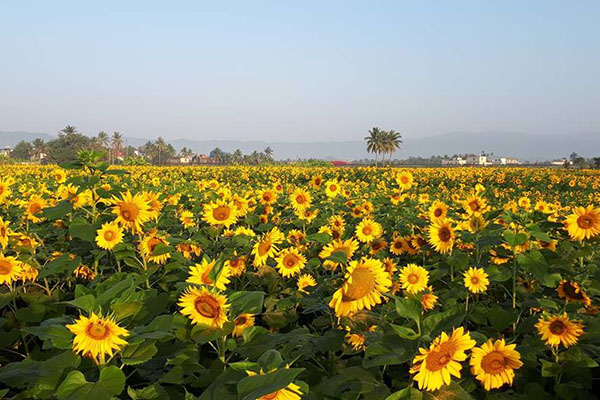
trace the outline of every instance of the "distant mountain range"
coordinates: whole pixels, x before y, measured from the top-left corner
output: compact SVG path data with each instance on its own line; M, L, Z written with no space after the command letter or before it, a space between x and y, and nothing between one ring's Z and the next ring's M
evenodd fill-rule
M584 157L600 156L600 133L584 133L562 136L507 132L465 132L457 131L440 135L417 138L411 137L404 137L401 151L395 154L394 158L407 158L411 156L429 157L433 155L447 155L486 152L501 156L514 156L521 160L538 161L567 157L573 151ZM184 147L191 148L194 152L207 154L216 147L228 152L238 149L247 154L255 151L262 151L267 147L273 148L275 159L301 159L312 158L346 160L356 160L373 157L365 151L365 144L363 140L358 140L335 142L276 142L254 141L177 139L168 141L178 150ZM13 146L21 140L31 141L36 138L51 140L56 136L45 133L17 132L8 132L0 131L0 147L7 145ZM148 139L125 137L127 144L137 147L145 143Z

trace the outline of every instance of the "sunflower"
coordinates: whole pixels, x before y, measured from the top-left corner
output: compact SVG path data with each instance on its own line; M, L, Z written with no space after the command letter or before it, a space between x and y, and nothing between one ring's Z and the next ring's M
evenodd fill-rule
M433 341L428 349L420 348L419 353L413 360L413 365L410 370L411 374L416 374L414 378L417 381L419 389L424 389L430 391L436 390L451 383L451 375L457 378L461 377L461 362L467 359L466 351L474 347L476 343L470 336L470 332L464 332L464 327L460 327L453 330L452 334L449 336L444 332Z
M431 245L435 248L435 250L441 253L447 253L451 252L454 243L455 235L454 229L449 221L444 219L435 219L432 223L429 228L429 241Z
M277 268L283 277L291 277L299 274L301 270L305 267L306 261L305 256L300 253L297 249L292 247L292 248L285 249L280 252L277 258Z
M437 302L438 298L434 293L432 285L427 288L428 292L424 293L421 298L421 303L424 309L424 310L428 311L434 308Z
M321 259L325 259L323 266L334 270L341 264L331 260L326 260L334 253L339 252L343 252L346 256L346 260L350 260L359 247L359 243L355 239L351 238L344 241L340 239L333 240L329 243L320 251L319 256Z
M415 294L419 293L427 288L429 275L428 271L422 267L418 266L415 264L409 264L400 270L400 280L402 284L402 288L406 290L408 293Z
M10 196L12 192L10 188L10 184L8 181L4 180L0 180L0 202L4 202L5 199Z
M363 351L365 348L365 338L363 334L359 332L360 333L352 333L350 327L346 327L347 332L345 335L345 339L347 343L351 345L355 352L356 351Z
M158 220L158 218L163 207L163 203L159 199L159 194L152 192L143 192L144 199L148 204L148 210L150 214L150 219L154 220Z
M486 212L489 208L487 204L485 199L476 195L471 195L466 198L462 203L463 207L469 215L480 215Z
M293 208L298 211L301 211L305 209L310 206L312 199L310 194L306 191L298 187L290 196L289 198Z
M313 276L312 276L308 274L303 274L298 278L297 285L299 291L306 294L310 293L306 290L309 287L313 287L317 285L316 281Z
M386 293L391 288L392 283L387 272L380 261L375 259L364 258L359 261L352 261L348 266L345 276L345 280L341 288L335 292L329 305L330 307L335 309L336 314L340 317L346 316L357 311L364 309L370 310L373 306L381 303L382 293Z
M264 205L273 205L277 200L277 192L273 190L269 189L268 189L261 191L259 198L260 203Z
M97 230L97 235L95 239L96 242L99 247L108 250L112 250L115 246L123 241L123 230L116 222L104 223L101 228Z
M396 177L396 181L399 186L404 190L408 190L412 187L414 182L414 178L411 172L407 171L401 171Z
M96 273L87 266L83 264L79 266L73 271L73 275L77 278L81 278L85 280L91 281L95 279L96 275Z
M201 263L190 267L189 271L190 275L186 282L192 283L194 284L212 286L220 290L226 290L226 285L230 283L229 277L231 276L231 269L225 264L222 268L214 283L210 276L216 264L216 260L211 261L205 257Z
M237 219L237 209L233 202L227 202L219 199L217 202L212 202L204 206L203 220L213 226L223 226L228 227L235 223Z
M4 221L4 220L0 215L0 244L2 248L6 248L8 244L9 234L10 230L9 226L10 222L8 221Z
M578 337L584 333L583 328L583 324L579 321L571 321L566 312L561 315L541 316L536 325L535 325L542 339L551 347L556 348L561 344L565 347L569 347L573 345L578 341Z
M580 285L576 282L566 280L562 280L559 284L557 291L560 298L564 298L566 302L584 303L582 304L588 308L591 304L591 300L585 292L581 289Z
M470 360L471 369L473 374L481 383L487 391L499 388L506 384L512 386L515 375L514 370L520 368L523 364L520 360L520 356L519 352L515 350L516 344L505 345L505 339L501 339L494 342L490 339L480 347L473 348Z
M159 254L155 254L156 247L159 245L168 246L168 242L165 238L161 236L156 233L151 233L143 238L140 244L140 248L142 256L148 261L153 262L157 264L165 264L171 256L170 252L163 253Z
M181 242L177 245L177 249L187 260L191 259L192 254L199 257L202 252L202 249L198 244L190 242Z
M429 213L430 219L445 218L447 214L448 208L448 207L444 202L437 200L432 203L432 204L429 209Z
M123 226L130 229L134 233L140 231L143 224L151 219L150 207L143 194L137 194L133 195L128 191L125 193L121 194L121 198L113 197L110 204L114 204L113 213L117 216L116 221Z
M224 324L228 321L227 312L229 307L226 296L222 295L215 291L204 287L200 289L192 288L187 288L180 298L178 305L182 308L181 313L191 319L193 324L205 325L211 328L222 328Z
M130 332L116 324L113 318L108 317L106 318L92 312L90 317L81 316L72 324L65 327L75 335L73 342L73 351L91 358L98 364L104 364L106 355L112 356L115 351L119 351L128 343L121 336L128 336Z
M30 220L35 223L43 221L44 219L41 215L43 209L47 207L47 203L45 199L44 199L39 196L35 195L30 197L29 201L25 203L26 209L25 214L28 220Z
M464 285L470 292L475 293L482 293L486 291L489 284L488 274L481 268L470 267L464 274Z
M340 184L339 184L337 180L333 179L334 180L328 180L325 184L325 192L327 196L328 197L333 198L340 194L341 190Z
M242 336L244 331L248 328L254 326L255 322L254 314L244 313L234 319L234 329L232 333L232 337L238 337Z
M595 208L591 205L584 207L578 207L574 208L573 213L566 217L567 230L571 239L580 241L594 237L600 234L600 208Z
M264 235L254 246L252 252L254 256L254 266L258 267L266 265L268 258L274 257L278 250L276 245L283 240L283 235L277 228L273 228L270 232Z
M30 265L25 263L21 263L22 270L21 271L20 276L19 278L24 282L31 281L29 282L34 282L37 278L39 274L39 270L34 267L30 266Z
M320 189L323 183L323 179L320 175L316 175L311 178L311 184L314 189Z
M404 240L404 238L400 236L395 236L393 239L392 243L390 245L390 252L395 255L399 255L403 254L406 250L406 246Z
M359 241L365 243L369 243L381 235L383 231L383 229L380 224L376 222L369 218L364 218L358 225L356 228L355 233Z
M17 261L15 257L7 256L0 254L0 284L5 284L10 285L13 281L17 281L20 277L22 270L21 262Z
M179 218L180 221L184 227L185 228L189 228L193 227L197 224L196 223L194 219L194 214L190 211L185 210L187 211L182 211Z
M231 271L231 276L238 277L242 275L246 269L246 256L237 256L237 252L234 252L234 258L225 262L225 266Z

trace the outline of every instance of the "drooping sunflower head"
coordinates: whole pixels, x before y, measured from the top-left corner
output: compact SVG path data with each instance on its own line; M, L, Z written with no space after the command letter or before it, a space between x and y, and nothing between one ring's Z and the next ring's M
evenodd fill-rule
M516 344L506 345L504 338L494 342L490 339L480 347L473 348L470 363L473 375L479 380L486 390L496 389L501 387L505 384L512 386L513 380L515 375L514 371L523 365L521 361L519 352L515 350Z
M308 294L307 288L316 286L316 281L312 275L307 274L303 274L298 278L297 287L298 285L298 290L303 293Z
M65 326L75 335L73 342L73 350L78 353L91 358L98 364L103 364L105 360L106 355L111 356L117 351L123 348L128 342L122 338L128 336L129 332L125 329L119 326L112 318L99 315L92 313L89 318L81 315L73 324Z
M248 328L254 326L255 322L255 318L253 314L246 313L242 313L233 320L235 325L232 334L233 337L238 337L242 336L244 331Z
M387 293L392 284L388 274L380 261L375 259L363 258L362 260L350 262L346 272L344 284L334 294L329 306L335 309L337 316L342 317L363 309L370 309L381 302L382 293Z
M566 219L567 230L571 239L580 241L594 237L600 234L600 208L595 208L591 205L584 207L576 207L573 211Z
M242 275L246 269L246 256L237 256L237 252L233 258L225 262L225 266L231 271L231 276L238 277Z
M409 264L400 270L400 278L402 285L401 287L411 294L416 294L426 289L428 284L429 273L426 269L415 264Z
M39 196L35 195L30 197L29 201L26 204L26 209L25 214L28 220L30 220L35 223L40 222L44 220L42 213L43 209L47 207L47 201Z
M559 297L564 298L566 302L570 302L581 303L587 307L591 304L591 300L587 294L581 289L580 285L576 282L566 280L562 280L559 284L557 290Z
M104 223L101 228L97 230L97 235L95 239L98 246L104 249L111 250L118 244L123 241L123 230L116 222Z
M180 298L178 304L182 308L181 313L191 319L192 323L207 326L211 328L222 328L228 319L227 314L229 305L225 296L213 290L204 287L200 289L192 288L187 288Z
M489 208L485 199L477 195L471 195L466 198L463 202L463 207L469 215L480 215L486 212Z
M582 322L569 320L568 314L564 313L560 315L541 316L536 325L538 332L547 345L556 348L561 344L565 347L569 347L575 344L580 336L584 333Z
M464 277L464 285L470 292L475 293L482 293L486 291L489 284L488 274L481 268L470 267L463 275Z

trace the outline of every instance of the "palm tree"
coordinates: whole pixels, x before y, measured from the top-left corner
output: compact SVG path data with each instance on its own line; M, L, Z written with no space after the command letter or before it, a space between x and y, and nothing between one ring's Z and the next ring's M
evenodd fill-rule
M59 134L61 133L67 135L78 133L78 131L76 127L69 125L65 126L59 133Z
M104 131L100 131L97 136L95 140L98 145L103 148L107 148L109 144L109 135Z
M162 165L164 157L166 154L168 150L168 148L167 144L162 137L158 137L154 144L156 151L158 155L158 165Z
M42 155L43 154L45 153L46 147L44 140L39 138L37 138L32 141L33 151L33 153L35 157L38 161L41 161Z
M234 151L233 156L233 162L236 163L240 163L243 159L243 154L241 150L239 149L238 149Z
M389 154L389 158L390 162L393 154L399 149L402 142L400 133L393 130L388 131L384 133L383 146L385 153Z
M120 153L122 147L123 141L123 135L116 131L113 134L111 143L112 145L112 152L113 164L116 160L116 157L118 157Z
M372 129L368 131L369 134L370 135L364 138L367 143L367 151L370 153L374 153L376 158L376 168L378 165L378 156L383 150L384 137L385 133L384 131L377 127L373 127Z

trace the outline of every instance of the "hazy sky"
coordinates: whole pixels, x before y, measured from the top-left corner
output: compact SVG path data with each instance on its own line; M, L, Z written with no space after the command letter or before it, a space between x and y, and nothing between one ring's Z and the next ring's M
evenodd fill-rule
M54 133L68 123L89 134L118 130L129 136L142 137L300 141L361 139L372 125L400 131L407 137L427 136L457 130L501 130L548 134L600 131L600 1L491 1L277 1L201 2L102 1L93 5L86 1L0 1L0 129Z

